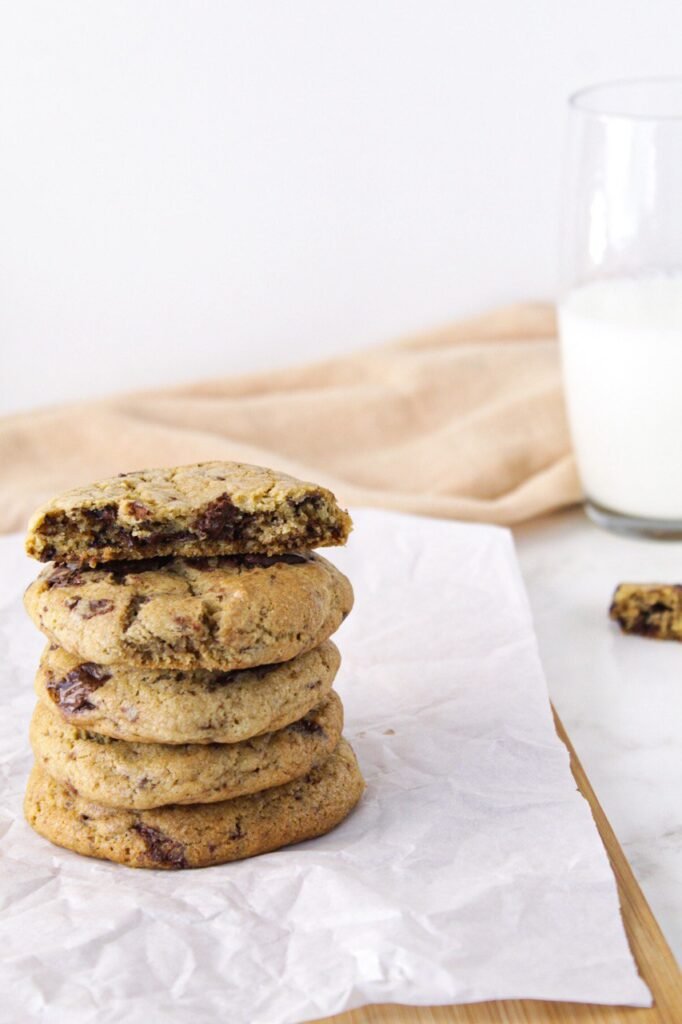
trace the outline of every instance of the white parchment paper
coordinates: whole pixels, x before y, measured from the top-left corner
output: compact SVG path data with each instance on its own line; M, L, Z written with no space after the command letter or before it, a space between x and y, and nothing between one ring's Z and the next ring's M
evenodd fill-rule
M525 593L508 532L492 527L446 523L375 511L359 511L349 547L329 556L354 580L357 606L337 636L344 659L337 686L346 706L346 733L356 749L369 786L360 807L341 827L325 838L245 862L190 872L135 871L58 850L34 834L21 819L21 798L30 763L27 730L33 700L32 675L43 643L21 607L21 591L37 571L22 554L19 537L0 540L0 739L3 771L0 950L3 1021L96 1022L206 1022L226 1019L232 1024L293 1024L372 1002L433 1004L513 997L650 1005L650 997L633 964L620 918L615 883L587 804L575 789L566 752L555 734Z

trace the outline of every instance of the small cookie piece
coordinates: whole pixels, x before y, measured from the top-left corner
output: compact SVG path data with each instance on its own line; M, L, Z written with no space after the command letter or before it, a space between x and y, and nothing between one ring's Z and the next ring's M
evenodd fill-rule
M92 803L58 783L36 765L30 775L24 805L25 817L34 830L55 844L85 855L110 860L133 867L176 869L210 866L258 855L329 832L349 814L362 796L364 782L354 754L349 744L342 739L332 756L301 779L254 795L213 804L166 807L142 812L109 809Z
M46 646L35 681L35 688L40 700L56 709L65 722L102 735L131 742L177 744L235 743L282 728L301 718L321 701L331 688L340 664L339 651L331 641L325 641L318 647L287 662L233 672L160 670L129 667L125 665L104 666L86 662L54 645Z
M231 462L210 462L193 465L132 472L63 493L37 510L29 524L25 551L40 561L69 561L94 565L109 561L171 555L187 557L247 553L273 554L345 543L352 525L349 515L338 506L333 494L324 488L263 467Z
M36 706L30 728L31 743L37 764L59 782L74 789L84 798L111 807L142 810L172 804L208 803L222 801L284 784L305 774L328 757L338 744L343 726L343 709L339 697L333 691L324 701L300 720L281 730L235 744L179 745L129 743L82 731L64 723L56 713L40 702Z
M682 641L682 585L674 584L643 584L621 583L615 590L609 612L611 618L617 622L623 632L659 639Z
M317 646L334 633L352 607L353 595L349 580L328 561L310 552L272 556L245 555L200 559L167 559L114 563L95 569L48 565L26 591L25 606L34 623L54 642L84 661L102 665L118 663L159 668L233 670L286 661Z

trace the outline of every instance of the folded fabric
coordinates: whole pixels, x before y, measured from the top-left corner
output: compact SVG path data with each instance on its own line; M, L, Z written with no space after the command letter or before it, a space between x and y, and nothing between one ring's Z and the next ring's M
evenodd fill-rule
M581 493L570 445L563 402L553 309L534 304L511 307L416 337L307 366L208 381L57 408L42 409L0 419L0 532L22 528L31 511L48 497L64 489L123 471L215 459L229 459L268 465L329 486L343 503L381 507L434 516L512 524L580 500Z

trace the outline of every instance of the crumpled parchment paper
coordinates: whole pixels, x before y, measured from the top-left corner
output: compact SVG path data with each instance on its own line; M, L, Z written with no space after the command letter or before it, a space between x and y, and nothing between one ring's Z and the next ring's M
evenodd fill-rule
M38 569L23 556L19 536L0 539L0 749L2 754L0 974L1 1020L146 1024L150 1021L246 1024L293 1024L373 1002L434 1004L510 997L649 1005L649 992L637 973L620 920L615 883L586 801L577 793L564 748L555 734L528 606L510 535L501 529L361 510L348 548L328 555L353 579L357 606L336 637L344 658L337 685L346 707L346 734L356 749L369 786L360 806L342 826L326 837L241 863L188 872L136 871L59 850L33 833L23 821L20 802L31 759L26 731L33 701L32 678L43 642L23 611L20 593Z

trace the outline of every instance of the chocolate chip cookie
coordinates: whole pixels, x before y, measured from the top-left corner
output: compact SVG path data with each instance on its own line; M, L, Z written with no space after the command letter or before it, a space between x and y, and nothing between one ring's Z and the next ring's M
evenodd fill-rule
M83 731L65 723L52 709L41 703L37 705L31 722L30 737L37 764L64 785L72 787L84 798L106 806L141 810L172 804L208 803L226 800L283 784L304 775L329 755L338 744L343 726L343 707L334 691L301 719L280 730L234 744L178 745L130 743Z
M55 708L66 723L110 737L138 743L234 743L277 730L301 718L329 692L340 663L339 651L331 641L325 641L318 647L287 662L238 671L224 672L197 669L192 671L134 668L123 665L107 666L86 662L52 644L45 649L35 680L36 691L41 701Z
M619 624L623 632L659 639L682 641L682 584L642 584L622 583L615 590L609 612L611 618Z
M247 555L193 559L160 559L113 563L94 569L50 565L26 591L25 604L31 619L50 639L80 659L100 665L117 664L186 670L199 668L226 671L285 661L316 647L334 633L352 607L353 595L349 580L328 561L310 552L272 556Z
M41 561L69 561L94 565L115 560L171 555L186 557L246 553L273 554L345 543L352 525L349 515L339 507L331 491L266 468L233 462L209 462L181 467L152 469L129 473L66 492L43 505L30 520L26 545L27 553Z
M41 768L35 767L30 775L24 807L27 820L38 833L56 844L84 855L106 859L134 867L177 869L214 865L257 855L324 834L340 823L351 811L362 795L364 782L352 749L346 741L342 740L331 756L301 779L257 794L217 803L167 807L141 812L110 809L90 802L54 780Z

